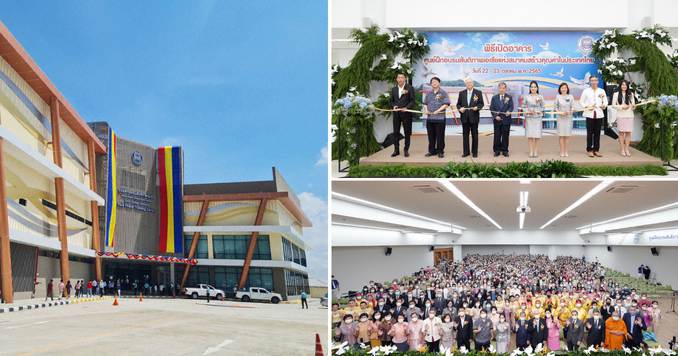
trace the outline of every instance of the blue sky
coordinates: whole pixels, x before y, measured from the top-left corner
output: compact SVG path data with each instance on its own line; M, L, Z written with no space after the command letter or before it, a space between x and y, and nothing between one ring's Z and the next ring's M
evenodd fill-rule
M314 221L315 227L305 234L311 248L312 277L325 280L327 267L327 165L322 163L322 152L327 144L327 9L326 1L27 1L3 3L0 18L66 98L87 121L108 120L119 136L155 146L169 144L183 146L185 157L185 178L187 183L220 182L270 179L272 165L279 169L299 196L307 213Z

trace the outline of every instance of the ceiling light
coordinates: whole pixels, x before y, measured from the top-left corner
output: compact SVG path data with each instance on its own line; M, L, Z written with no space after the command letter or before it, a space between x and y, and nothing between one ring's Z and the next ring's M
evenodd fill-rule
M674 202L669 204L658 207L637 212L618 217L603 221L595 223L585 225L577 228L578 229L583 229L589 227L594 227L598 225L601 225L627 219L641 215L655 212L674 207L678 206L678 202Z
M454 185L450 181L446 180L443 180L439 182L448 190L470 207L494 225L499 229L503 228L497 223L487 214L475 204Z
M607 178L601 182L595 187L585 194L572 204L542 226L539 229L543 229L564 215L568 213L576 208L582 204L607 187L615 181Z
M525 217L525 213L521 212L519 215L519 228L522 229L523 229Z

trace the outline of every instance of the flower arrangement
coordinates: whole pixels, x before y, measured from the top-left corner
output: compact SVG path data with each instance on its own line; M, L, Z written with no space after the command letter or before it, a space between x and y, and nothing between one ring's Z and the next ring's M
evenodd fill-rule
M336 100L333 106L332 114L333 118L333 126L336 126L332 133L334 138L333 145L333 154L346 160L352 165L358 163L360 157L371 154L380 148L374 137L373 130L373 123L375 118L374 111L374 106L370 98L360 95L355 88L350 88L350 91L342 98ZM341 155L338 154L341 149Z

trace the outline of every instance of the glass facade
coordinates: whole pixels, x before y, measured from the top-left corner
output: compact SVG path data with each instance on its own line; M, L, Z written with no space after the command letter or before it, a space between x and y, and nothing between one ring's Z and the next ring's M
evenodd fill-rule
M206 235L201 235L199 239L198 244L194 258L205 259L209 258L208 251L208 243ZM192 242L192 235L184 235L184 254L187 258L190 250L190 246Z
M287 270L287 268L284 272L286 287L288 296L301 294L301 291L305 291L306 293L310 293L309 285L308 280L308 276L305 274Z
M303 249L298 247L287 239L283 237L283 253L285 261L290 261L303 266L307 266L306 259L306 255Z
M193 266L190 270L187 281L186 286L195 286L199 284L209 284L219 289L223 289L226 292L232 292L237 286L242 273L242 267L233 267L219 266L215 267L199 266ZM255 287L260 287L265 288L270 291L274 291L273 278L273 270L269 268L250 267L248 279L244 288ZM179 279L183 273L183 268L177 268L176 273Z
M247 252L247 247L250 237L249 235L215 235L212 237L213 241L213 253L215 259L245 259ZM256 246L253 257L254 260L271 260L270 240L268 235L258 235Z

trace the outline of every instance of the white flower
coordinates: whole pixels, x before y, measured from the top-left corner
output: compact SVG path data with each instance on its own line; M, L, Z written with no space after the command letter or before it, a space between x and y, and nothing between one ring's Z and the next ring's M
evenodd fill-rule
M386 54L382 54L381 56L381 60L386 60L388 58Z
M459 353L463 354L467 354L468 352L468 351L465 346L462 346L459 350L458 349Z
M614 42L613 42L609 44L611 45L609 46L616 47L617 47L617 44Z
M535 353L539 353L543 350L543 346L542 343L539 343L536 347L534 351Z
M336 73L338 70L338 65L333 65L332 68L332 73Z
M394 62L394 64L389 68L393 69L397 69L399 66L400 65L396 62Z
M491 344L488 350L490 354L491 353L495 353L496 351L493 344Z
M365 349L366 349L370 346L365 345L367 344L361 343L360 343L359 347L364 350Z
M390 93L386 92L381 95L385 97L390 97Z
M423 46L426 46L428 44L427 39L428 38L424 38L423 42Z
M528 355L532 355L533 351L533 348L530 346L529 346L523 351Z
M337 346L333 346L333 348L337 347L337 351L336 350L335 355L342 355L347 352L349 348L348 346L348 342L343 342L343 343Z
M394 41L396 38L396 37L389 33L388 35L389 37L388 43L389 41L389 43Z
M357 88L354 86L349 88L349 92L353 92L356 91Z
M624 346L622 346L622 348L624 352L624 353L629 354L631 354L632 351L626 347Z
M401 48L405 47L404 46L404 43L400 43L398 47Z
M617 67L613 64L610 64L608 67L609 70L613 70Z

